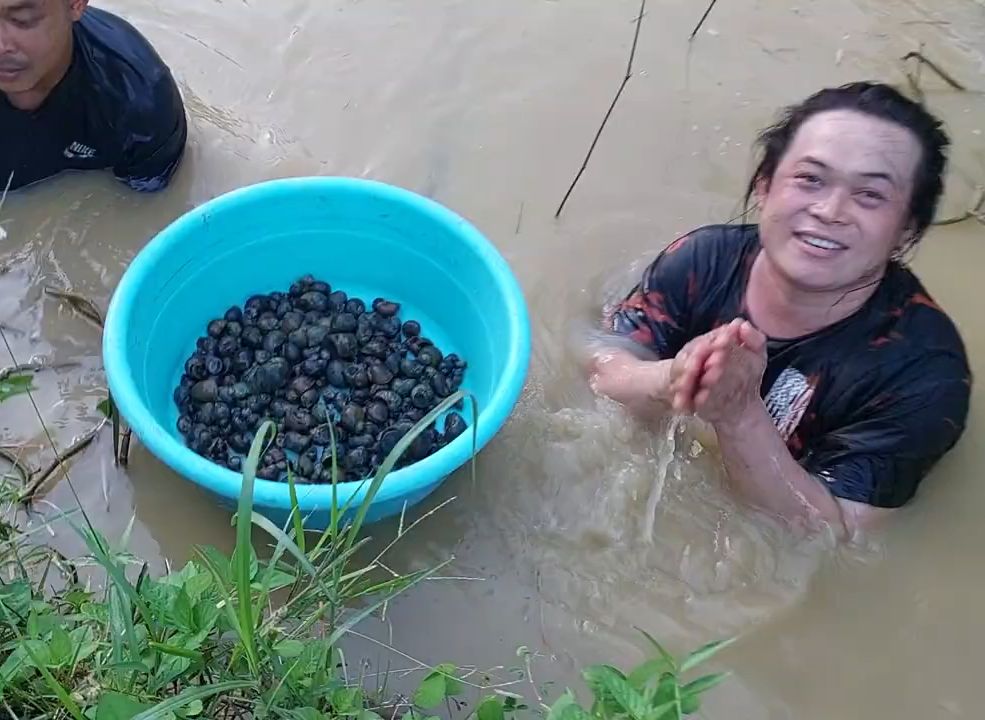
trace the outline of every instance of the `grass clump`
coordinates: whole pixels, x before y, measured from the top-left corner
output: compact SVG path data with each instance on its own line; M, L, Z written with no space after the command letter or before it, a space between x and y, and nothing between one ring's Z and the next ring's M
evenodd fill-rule
M288 481L293 510L284 528L253 511L253 487L259 458L275 432L271 422L259 429L244 465L242 489L235 518L236 545L230 556L213 547L195 547L194 558L180 569L156 578L126 550L129 529L115 547L88 523L69 520L89 548L85 563L94 567L100 582L82 582L81 567L33 540L9 520L20 496L16 473L0 477L0 717L16 720L177 720L185 718L307 720L389 720L395 716L394 700L348 676L340 642L355 626L404 591L433 575L441 566L402 575L380 574L379 559L360 564L357 551L369 540L361 535L364 518L384 479L414 437L461 396L457 393L419 422L386 459L357 507L333 505L328 528L316 534L304 529L293 481ZM699 697L725 676L707 675L685 683L681 678L725 644L710 645L679 663L654 641L655 657L626 674L609 665L593 666L582 673L594 702L584 709L569 690L552 705L526 706L520 696L501 691L484 696L467 715L484 720L540 714L551 720L678 720L698 709ZM450 663L431 668L411 697L395 705L413 720L433 720L433 712L467 690L462 673ZM254 526L268 534L273 551L260 558L251 540Z

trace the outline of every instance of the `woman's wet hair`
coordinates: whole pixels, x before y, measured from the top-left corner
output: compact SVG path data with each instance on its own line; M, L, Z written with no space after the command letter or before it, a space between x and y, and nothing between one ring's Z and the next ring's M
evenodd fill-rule
M913 234L909 242L911 246L919 240L932 221L943 189L943 180L947 161L945 153L949 145L949 138L942 128L942 122L926 110L924 106L907 98L894 88L886 84L867 82L857 82L837 87L823 89L800 103L786 108L778 122L762 131L756 141L761 157L747 188L745 201L747 206L761 178L770 183L782 158L800 127L811 117L822 112L840 110L853 110L896 124L909 130L917 139L922 149L921 158L916 170L910 205L910 217L913 227Z

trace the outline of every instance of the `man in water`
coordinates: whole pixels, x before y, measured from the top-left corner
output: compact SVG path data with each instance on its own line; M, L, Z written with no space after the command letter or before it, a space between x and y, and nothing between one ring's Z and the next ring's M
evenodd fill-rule
M902 261L932 222L942 190L948 140L935 117L885 84L859 83L822 90L788 111L758 138L763 154L747 190L759 210L758 224L703 227L670 244L645 271L641 282L609 316L610 329L657 354L658 360L644 360L615 341L593 357L592 384L596 391L643 411L659 403L703 418L715 428L730 486L749 502L786 520L853 532L910 501L926 473L962 436L968 411L971 376L960 332Z
M183 103L170 71L145 38L127 22L107 12L87 7L87 0L0 0L0 187L19 188L68 170L112 169L115 176L136 191L155 191L167 186L183 155L187 132Z

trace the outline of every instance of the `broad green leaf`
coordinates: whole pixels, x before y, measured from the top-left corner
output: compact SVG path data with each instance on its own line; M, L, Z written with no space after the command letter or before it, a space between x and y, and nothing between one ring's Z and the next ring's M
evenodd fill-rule
M700 697L697 695L691 695L681 698L681 710L683 714L687 715L695 713L700 709Z
M501 699L495 696L487 696L480 703L476 711L477 720L504 720L505 717L503 707L503 703Z
M97 405L97 410L107 418L113 418L113 405L110 399L107 397L99 402Z
M414 694L413 699L415 705L423 709L431 709L437 706L446 699L446 689L445 676L433 673L425 678L420 684Z
M264 588L264 582L267 590L277 590L292 585L297 579L297 575L278 569L270 569L264 571L264 579L263 583L254 581L253 587L256 591Z
M664 657L658 656L645 661L631 671L627 679L636 689L641 690L653 680L658 680L661 675L672 670Z
M304 652L305 647L304 643L299 640L289 638L280 641L274 645L273 649L276 654L284 658L291 659L298 657Z
M464 687L457 677L456 674L457 667L450 663L443 663L436 666L435 670L445 676L445 692L448 697L459 695L463 692Z
M52 675L45 665L33 651L31 647L31 641L23 641L23 636L16 630L16 626L12 626L16 634L22 641L22 645L54 694L57 696L63 707L76 720L84 720L81 710L78 705L68 693L64 686Z
M204 711L204 706L201 700L196 699L191 702L181 713L182 716L189 718L198 716Z
M568 689L564 694L559 697L551 707L546 720L589 720L591 717L578 703L573 693Z
M624 712L636 720L642 720L647 710L647 705L642 695L634 689L623 675L613 667L605 665L598 665L587 668L582 672L587 685L595 692L596 696L605 697L614 701L620 708Z
M730 674L727 672L720 673L703 676L687 684L681 688L681 696L686 697L697 696L709 690L724 681Z
M383 720L383 718L377 713L367 709L361 709L356 717L356 720Z
M654 700L657 704L675 701L678 695L678 686L676 676L670 674L666 674L661 677Z
M252 682L236 680L222 682L211 685L200 686L188 688L177 695L167 699L135 716L132 720L163 720L168 714L188 706L195 701L202 701L211 696L230 691L250 687Z
M72 659L73 651L73 646L71 638L67 632L60 625L53 628L48 644L49 662L51 666L58 667L67 663Z
M210 598L206 598L199 601L194 608L193 616L193 623L194 627L199 634L203 633L208 634L214 628L221 613L220 609L216 605L215 599Z
M74 660L77 663L84 661L93 655L99 649L99 643L95 640L94 629L91 625L81 625L75 628L69 633L74 650L75 655Z
M723 649L734 643L737 638L731 638L724 640L710 643L702 647L689 655L683 662L680 667L680 672L683 673L698 666L706 661Z
M230 558L213 546L209 545L203 546L196 546L194 550L201 560L203 565L211 574L213 578L219 580L221 585L221 589L227 589L231 587L232 583L232 573L230 567Z
M0 584L0 605L4 606L10 610L14 615L23 617L27 612L32 600L32 589L30 583L25 580L19 580L6 584Z
M19 647L11 652L0 666L0 687L10 682L19 677L24 672L34 665L25 651Z
M167 652L161 661L154 678L154 684L156 689L163 688L187 672L192 667L192 660L187 657L168 653Z
M674 700L648 709L644 719L648 720L675 720L676 711L678 703Z
M354 713L363 706L363 694L361 689L357 687L343 687L335 690L332 694L332 708L336 714L347 714Z
M129 696L113 692L104 692L101 696L96 711L95 720L130 720L151 705L138 702Z
M177 627L188 632L195 632L195 622L193 611L192 602L188 594L183 587L178 589L171 610L170 615Z

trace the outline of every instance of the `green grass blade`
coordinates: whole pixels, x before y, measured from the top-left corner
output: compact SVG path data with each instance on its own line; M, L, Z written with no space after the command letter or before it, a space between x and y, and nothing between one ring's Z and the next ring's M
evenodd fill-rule
M103 543L99 541L94 531L85 530L75 527L76 531L82 536L99 565L105 570L118 590L125 595L137 609L152 636L158 639L157 624L149 608L117 564L109 555Z
M709 643L690 654L681 664L680 671L682 673L694 668L703 663L722 650L735 642L737 638L733 637L725 640Z
M260 457L266 448L265 444L267 436L271 434L271 442L276 432L276 427L271 421L265 421L258 430L253 440L250 451L243 466L241 491L236 518L236 543L234 557L236 580L237 606L240 636L251 671L255 674L259 672L259 655L256 643L252 599L250 567L252 544L251 540L253 493L254 482Z
M293 474L288 472L288 483L291 508L291 514L294 526L295 541L302 553L306 553L306 542L301 513L299 506Z
M251 517L253 523L265 531L273 538L278 541L278 547L283 546L287 552L294 556L301 566L312 578L318 585L321 590L325 593L326 599L331 598L337 602L336 592L321 581L318 570L313 566L308 558L294 542L275 524L265 517L253 511Z
M723 672L715 674L703 676L687 684L681 688L681 693L682 697L696 696L704 693L719 684L731 675L727 672Z
M419 421L404 435L385 459L379 468L357 512L349 531L350 535L347 542L351 543L361 528L370 506L385 478L413 441L433 423L439 416L458 402L468 397L475 403L474 398L461 391L457 391L446 398Z
M252 687L253 683L248 681L232 680L209 685L189 688L174 696L165 700L135 716L132 720L162 720L196 700L204 700L212 696L229 691Z
M363 620L398 594L406 591L434 574L448 564L450 559L435 567L417 574L411 579L396 593L390 593L348 618L345 622L334 628L326 641L327 645L334 646L341 637Z
M169 644L149 641L148 646L165 654L175 656L181 657L200 662L203 662L203 655L199 652L189 650Z
M678 664L675 658L648 632L638 627L636 628L650 643L657 651L674 673L679 672Z

